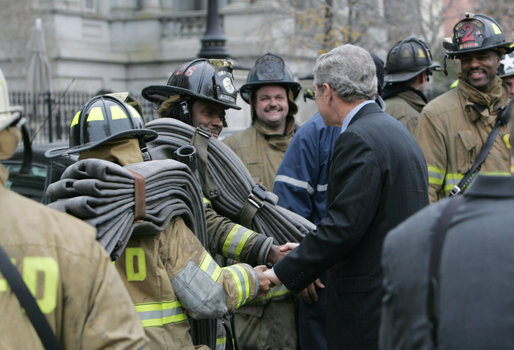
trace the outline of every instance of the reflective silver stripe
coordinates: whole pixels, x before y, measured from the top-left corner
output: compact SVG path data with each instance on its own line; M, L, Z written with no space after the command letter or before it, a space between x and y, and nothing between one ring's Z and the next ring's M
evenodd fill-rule
M326 192L328 187L328 184L324 184L322 185L318 184L317 187L317 191L320 192Z
M310 195L314 194L314 190L310 185L308 182L299 180L288 176L283 175L279 175L275 177L275 182L278 182L276 181L287 183L297 187L305 189Z
M239 259L242 250L244 246L253 232L242 226L236 224L232 229L229 234L223 246L223 250L229 258Z
M135 308L141 320L143 327L156 327L171 323L183 322L187 318L179 301L167 301L164 302L136 304Z
M239 296L236 308L240 306L245 303L249 295L249 283L247 271L239 265L230 265L232 266L223 267L222 269L230 272L232 278L235 284L238 291Z

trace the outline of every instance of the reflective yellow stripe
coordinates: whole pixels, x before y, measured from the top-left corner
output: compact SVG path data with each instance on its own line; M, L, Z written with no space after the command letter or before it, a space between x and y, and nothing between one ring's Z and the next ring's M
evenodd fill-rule
M143 327L156 327L163 326L167 324L183 322L187 319L187 317L179 301L175 300L176 301L169 301L135 304L135 308L140 318Z
M81 111L78 111L74 116L71 123L70 128L74 126L75 125L77 125L79 121L79 117L81 113Z
M235 224L229 233L224 243L222 250L223 256L235 259L240 261L240 255L243 248L251 235L254 232L240 225Z
M203 204L206 205L211 204L211 201L207 198L203 197Z
M87 119L88 122L93 121L99 121L104 120L104 116L101 108L99 107L93 107L90 111L88 116Z
M504 143L505 143L507 148L510 149L511 149L510 138L510 134L505 134L503 137Z
M494 22L490 22L491 26L493 30L494 34L499 35L503 34L501 30Z
M223 267L222 269L229 272L236 286L238 293L238 301L236 305L236 308L240 307L248 298L250 293L249 289L250 285L248 278L248 274L246 270L240 265L232 265L227 267Z
M252 303L268 299L273 299L271 298L282 296L287 294L290 293L290 289L289 291L284 285L276 287L275 287L271 289L270 290L266 295L257 297L257 298L252 301Z
M429 183L430 184L440 186L443 184L445 176L445 170L441 168L430 165L428 165L428 171L429 179L428 177Z
M220 338L217 338L216 341L216 350L224 350L226 347L226 338L224 337Z
M128 117L126 113L117 105L113 105L111 106L110 107L111 118L112 120L123 119L127 119Z
M511 176L511 173L507 172L479 172L479 174L489 176Z
M209 275L214 281L218 281L220 276L221 276L222 270L219 266L210 255L206 252L205 251L199 267Z

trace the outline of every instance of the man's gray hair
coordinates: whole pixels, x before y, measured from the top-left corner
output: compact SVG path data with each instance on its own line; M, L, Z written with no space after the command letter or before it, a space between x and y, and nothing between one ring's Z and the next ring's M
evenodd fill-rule
M315 84L320 87L326 82L344 102L353 102L360 99L375 99L377 92L377 87L376 68L373 60L369 52L357 46L349 44L347 44L334 48L330 52L320 55L317 59L313 70L314 80Z

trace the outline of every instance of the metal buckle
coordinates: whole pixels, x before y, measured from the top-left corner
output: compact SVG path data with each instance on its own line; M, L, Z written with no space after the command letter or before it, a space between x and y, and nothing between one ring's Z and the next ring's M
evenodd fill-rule
M198 126L196 130L197 133L202 136L208 139L210 139L212 134L210 132L208 129L202 126Z
M450 196L454 196L460 193L461 191L461 189L456 185L455 185L450 192Z
M252 193L256 195L261 201L265 200L267 196L266 194L267 190L264 186L260 184L256 184L252 189Z
M248 197L248 202L249 202L254 206L259 209L263 207L263 201L258 198L258 196L256 196L252 191Z

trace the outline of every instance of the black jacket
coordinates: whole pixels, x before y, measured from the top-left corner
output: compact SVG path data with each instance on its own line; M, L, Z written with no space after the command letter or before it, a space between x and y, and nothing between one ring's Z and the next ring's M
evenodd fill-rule
M428 204L428 177L426 163L422 152L416 141L402 124L380 110L376 104L366 104L355 116L346 131L339 136L334 148L328 187L326 216L317 227L317 231L309 233L302 241L300 246L289 254L274 267L277 276L291 290L298 292L312 282L324 271L329 269L328 294L328 327L327 334L329 349L377 349L381 299L383 294L380 261L383 240L387 232L416 211Z

